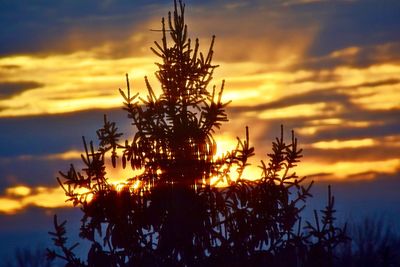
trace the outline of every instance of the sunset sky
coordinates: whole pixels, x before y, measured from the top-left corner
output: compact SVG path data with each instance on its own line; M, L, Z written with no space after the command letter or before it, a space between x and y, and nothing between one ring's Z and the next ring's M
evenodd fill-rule
M216 35L214 63L220 65L211 83L218 86L226 79L224 100L232 100L228 110L229 121L217 133L221 151L233 148L237 136L244 138L246 124L250 129L250 139L256 150L256 156L252 159L253 167L246 173L249 179L258 174L257 167L261 159L266 160L273 138L278 135L283 123L287 138L294 129L305 157L298 167L297 174L308 176L317 182L316 195L318 201L325 199L325 185L330 182L336 190L339 206L352 216L386 213L394 218L400 211L400 1L343 0L331 1L327 0L207 1L187 1L186 16L190 38L199 38L203 52L208 49L212 35ZM149 49L159 37L160 21L172 7L172 1L115 1L111 0L95 1L27 1L0 0L0 241L0 245L11 243L4 252L22 245L46 244L54 213L72 216L78 225L80 212L71 209L56 181L58 172L67 170L71 162L81 167L80 154L83 150L81 135L94 140L96 130L100 128L105 112L128 137L132 135L129 122L121 109L122 100L117 88L125 88L125 73L129 74L134 90L145 97L146 91L143 77L147 75L154 88L160 88L153 73L158 69L153 63L159 60ZM121 173L110 169L110 179L120 179Z

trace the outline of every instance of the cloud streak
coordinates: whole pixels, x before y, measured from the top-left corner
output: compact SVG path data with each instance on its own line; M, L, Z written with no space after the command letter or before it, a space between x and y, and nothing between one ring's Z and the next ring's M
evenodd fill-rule
M257 165L269 152L273 138L279 134L280 125L284 124L287 137L291 128L295 130L306 155L299 167L299 174L308 175L320 180L329 179L351 180L355 177L369 179L383 175L397 175L399 168L400 127L398 121L400 114L400 39L398 33L400 18L396 15L400 7L396 0L378 4L372 1L194 1L188 6L187 15L191 38L199 37L203 49L207 49L212 33L217 35L214 60L219 65L212 83L218 86L226 79L225 100L234 100L227 110L231 121L223 127L217 138L220 144L219 152L230 149L237 135L243 137L245 125L250 126L251 139L257 152L252 168L246 175L250 178L259 173ZM144 96L146 92L143 77L147 74L155 90L159 93L159 85L153 74L157 67L152 63L158 60L149 50L153 40L159 39L160 34L149 29L160 29L160 16L166 15L167 1L102 1L97 6L92 2L79 2L61 1L58 5L48 2L34 3L8 1L0 12L0 23L11 27L1 27L0 34L4 37L0 46L0 125L4 130L0 132L0 185L3 203L12 213L32 205L43 206L45 201L42 197L47 193L55 197L55 177L58 171L71 163L79 163L82 135L95 140L95 131L101 126L103 113L110 114L111 120L116 120L122 132L130 134L132 130L125 116L120 110L122 100L117 89L125 87L124 73L130 74L134 91ZM20 24L9 24L18 17ZM110 171L111 176L123 175Z
M19 211L30 206L35 206L43 208L50 208L65 207L66 205L64 198L64 193L62 189L58 187L52 188L41 187L31 188L24 186L15 186L7 189L6 194L0 198L0 213L10 214L8 215L14 214Z

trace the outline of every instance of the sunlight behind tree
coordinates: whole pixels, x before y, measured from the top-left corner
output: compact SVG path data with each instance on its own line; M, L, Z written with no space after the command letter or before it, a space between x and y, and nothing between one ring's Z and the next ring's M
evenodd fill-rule
M315 211L315 221L302 224L300 215L310 194L312 184L296 174L295 170L303 155L293 130L289 138L285 138L282 125L279 136L272 142L272 149L267 161L261 161L257 177L246 178L244 174L254 153L250 140L250 130L246 126L243 136L237 138L234 146L223 152L218 151L218 140L214 139L215 132L227 121L226 107L231 102L223 100L224 82L218 87L209 88L216 65L212 65L214 36L206 53L201 52L198 38L194 41L189 39L184 17L185 5L180 1L174 1L174 11L169 13L167 20L162 19L161 42L156 42L152 50L161 60L155 73L162 91L158 95L146 76L145 81L148 93L145 98L134 91L126 74L126 89L119 91L123 99L123 105L135 135L125 141L116 124L104 116L104 125L97 131L98 145L83 138L84 150L82 157L84 167L80 172L72 164L67 172L61 172L57 180L70 201L81 209L84 215L81 221L80 237L91 242L86 261L79 259L72 251L77 245L67 246L65 221L61 223L54 216L54 232L50 232L57 250L48 249L48 259L61 258L71 266L237 266L253 265L288 266L315 264L333 267L335 247L347 241L346 229L335 226L334 198L329 187L327 206L319 213ZM128 171L118 171L110 178L111 167ZM230 147L232 142L221 142L221 149Z

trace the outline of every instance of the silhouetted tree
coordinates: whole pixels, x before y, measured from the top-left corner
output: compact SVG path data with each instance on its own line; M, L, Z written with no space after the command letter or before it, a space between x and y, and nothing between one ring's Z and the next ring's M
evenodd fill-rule
M249 132L247 128L244 140L238 139L236 148L220 157L215 156L217 144L212 135L227 119L225 109L229 102L222 102L224 83L217 89L208 89L216 65L212 65L214 36L207 54L199 51L199 41L189 39L184 19L184 4L175 1L174 12L168 14L167 22L162 18L162 39L151 49L161 59L156 76L160 83L162 93L157 95L145 77L148 93L146 99L132 93L129 80L126 75L127 89L119 90L124 100L124 108L133 126L134 135L132 140L120 140L122 136L115 124L104 117L104 126L97 131L99 142L98 147L83 138L85 153L82 157L85 168L79 173L72 164L67 173L60 172L58 182L74 205L80 207L83 213L80 237L92 243L85 262L77 258L73 251L75 246L67 247L65 233L65 222L60 224L54 217L55 232L50 233L58 250L48 249L48 258L63 258L69 266L240 266L248 265L263 266L331 266L333 262L333 251L336 245L347 239L344 229L334 226L334 202L329 190L328 204L320 220L316 212L315 225L308 222L303 230L300 214L309 195L312 182L306 185L304 177L299 178L293 170L301 157L302 150L297 147L297 141L293 132L288 144L284 139L283 130L274 142L268 162L261 162L261 176L254 180L246 180L242 176L249 159L255 152L249 141ZM133 175L117 188L107 180L105 161L109 156L114 167L130 168ZM225 187L215 187L216 183L226 183Z

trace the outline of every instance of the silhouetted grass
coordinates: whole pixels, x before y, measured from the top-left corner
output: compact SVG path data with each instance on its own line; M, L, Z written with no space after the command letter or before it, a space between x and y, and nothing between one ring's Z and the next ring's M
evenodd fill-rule
M365 218L361 223L355 223L349 229L349 235L352 239L352 242L342 245L338 253L337 266L362 267L379 267L400 266L400 236L397 229L394 229L382 216Z
M10 255L5 259L2 260L1 266L6 267L51 267L55 265L52 262L48 261L46 255L46 250L43 248L16 248L14 255Z

